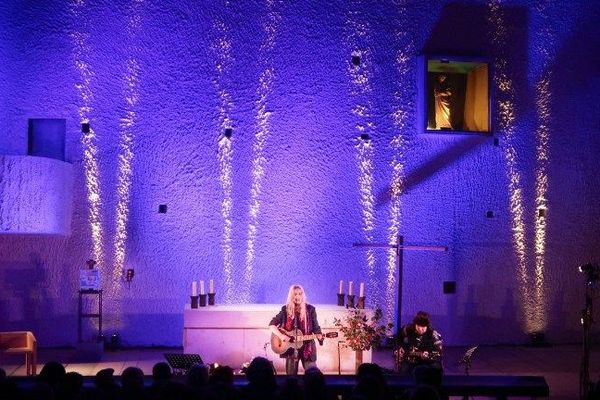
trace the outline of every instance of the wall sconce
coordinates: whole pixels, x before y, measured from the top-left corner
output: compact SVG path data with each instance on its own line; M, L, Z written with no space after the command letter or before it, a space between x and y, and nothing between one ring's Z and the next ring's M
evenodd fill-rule
M129 268L131 269L127 269L125 275L125 280L127 283L129 288L135 273L133 268Z

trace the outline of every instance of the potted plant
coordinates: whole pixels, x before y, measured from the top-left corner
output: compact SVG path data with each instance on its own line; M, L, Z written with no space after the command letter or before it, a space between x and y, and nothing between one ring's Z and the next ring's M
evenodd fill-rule
M350 348L356 352L356 370L362 363L363 351L376 347L381 343L382 339L390 334L393 326L391 322L386 324L380 323L383 315L381 309L377 308L371 317L368 316L366 310L362 309L350 308L345 316L341 319L334 318L334 325L344 334L345 340L345 346Z

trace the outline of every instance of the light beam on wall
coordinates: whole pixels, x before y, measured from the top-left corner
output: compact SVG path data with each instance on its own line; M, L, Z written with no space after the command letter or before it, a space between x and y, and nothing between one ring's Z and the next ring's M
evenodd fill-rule
M497 0L490 0L488 6L491 38L498 55L495 61L495 72L494 80L497 87L497 103L499 114L498 118L500 131L504 134L504 153L507 169L510 211L511 215L513 246L517 261L517 273L520 289L520 298L524 319L523 323L526 332L530 333L540 330L535 318L538 313L534 297L531 296L526 247L523 190L521 174L518 169L517 150L515 144L515 96L513 82L508 73L508 60L506 55L507 41L507 26L501 1Z
M92 110L93 94L91 88L91 82L94 76L91 66L85 57L92 52L88 42L89 34L78 30L85 25L86 17L83 12L85 1L81 0L72 0L69 5L69 9L73 24L76 28L69 34L73 47L72 52L74 64L79 76L75 88L79 96L78 115L83 128L81 139L83 151L83 165L88 205L88 222L90 229L93 259L97 262L100 267L104 267L103 234L101 219L101 205L100 174L97 159L98 152L97 137L94 127L90 123L90 115Z
M358 151L357 158L359 169L359 185L360 199L362 214L362 227L364 238L367 243L372 243L374 238L373 234L375 227L374 193L373 190L374 178L373 174L374 168L373 162L374 152L374 148L371 140L360 138L356 146ZM373 299L372 300L376 305L379 298L379 292L375 274L376 262L374 250L368 247L366 255L366 261L369 290Z
M545 293L545 282L544 277L546 245L547 217L548 206L547 201L548 179L547 171L548 161L549 124L550 120L550 102L549 77L545 77L540 80L536 86L537 92L536 108L538 116L539 124L536 130L536 158L537 164L535 180L535 268L535 296L536 312L535 317L536 331L543 331L547 325L547 305Z
M372 139L375 133L376 129L372 113L372 105L373 89L372 82L373 72L370 27L369 23L362 19L361 3L353 0L349 5L345 27L346 46L351 52L347 65L347 73L351 83L350 88L350 94L353 101L352 112L355 118L355 132L360 136L355 147L357 151L358 179L359 199L362 217L362 232L364 239L367 243L372 243L374 239L375 222L374 189L374 145ZM368 248L365 255L364 271L367 277L367 291L370 295L370 302L375 305L380 305L380 285L377 281L375 252L373 248Z
M219 141L219 148L218 153L220 169L220 180L222 192L221 208L221 212L223 220L223 230L221 244L223 255L223 269L225 297L225 303L231 303L234 299L234 285L232 273L233 265L233 259L232 236L233 224L231 216L233 205L232 189L233 185L232 176L232 165L233 153L231 139L225 138Z
M131 179L132 181L134 151L133 151L135 135L133 129L136 123L136 110L139 99L139 81L140 67L136 56L135 46L128 45L128 52L123 79L123 93L125 101L125 113L120 120L118 164L116 224L114 246L113 286L114 294L119 290L126 270L125 265L127 232L127 225L130 209ZM127 11L127 18L128 22L127 31L130 41L135 40L141 24L140 10L143 0L132 0L131 4Z
M132 166L134 155L133 149L134 135L133 130L136 120L136 113L135 109L139 96L138 92L139 80L139 66L137 60L130 58L127 61L126 73L124 78L126 106L125 113L120 122L120 136L118 162L117 193L116 227L114 247L115 253L115 263L113 273L114 283L117 284L121 279L125 269L126 242L127 236L127 224L129 213L130 191L131 193Z
M547 3L542 2L537 6L539 26L536 30L536 55L538 59L543 60L541 64L542 70L536 83L536 112L537 116L536 139L535 203L535 294L536 312L535 319L538 331L543 331L548 325L548 307L546 299L545 286L546 238L548 204L547 200L548 180L549 147L551 114L551 80L552 76L549 67L552 56L552 52L556 47L554 41L554 36L551 29L552 24L547 13Z
M254 272L255 254L255 248L258 231L262 184L265 173L266 158L264 153L265 145L270 133L271 126L270 121L271 113L268 109L268 101L273 88L273 84L275 77L275 68L273 67L272 52L276 43L276 34L281 18L279 13L274 10L276 1L270 0L266 3L268 9L263 26L263 30L266 36L260 48L260 62L262 69L259 78L257 93L258 97L255 106L257 113L255 119L255 132L252 150L253 154L251 178L250 198L249 221L247 236L247 246L245 260L244 283L241 295L243 303L252 301L252 284Z
M406 153L409 143L409 135L412 129L410 120L415 111L413 99L414 87L409 83L413 81L411 65L412 56L414 52L414 43L407 31L400 29L395 34L395 39L397 50L395 56L394 64L396 71L398 85L394 92L394 97L392 117L392 122L396 132L390 143L393 154L390 163L391 172L390 185L390 194L391 200L388 219L387 238L389 244L396 245L399 237L402 220L402 197L405 179ZM386 256L387 281L386 286L386 322L395 323L395 313L397 290L397 255L395 249L388 249ZM399 12L398 21L408 21L407 7L403 5L398 8Z
M218 156L220 171L219 179L222 193L221 206L221 214L223 221L223 228L221 240L221 247L223 254L224 302L231 303L234 299L233 260L233 249L232 244L233 222L232 218L233 202L232 191L233 187L232 170L233 154L232 141L232 115L233 102L230 94L223 82L225 76L229 71L233 59L232 54L232 44L228 28L222 18L215 21L214 26L216 36L211 47L215 60L215 74L212 82L219 98L219 106L218 113L220 133L223 135L218 144Z

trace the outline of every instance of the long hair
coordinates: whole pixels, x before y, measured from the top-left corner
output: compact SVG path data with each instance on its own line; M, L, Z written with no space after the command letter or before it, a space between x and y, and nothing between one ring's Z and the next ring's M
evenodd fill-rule
M305 325L307 320L306 321L307 314L306 309L307 299L306 294L302 286L297 284L293 284L289 289L287 298L286 307L287 316L293 318L295 314L294 293L295 289L300 289L302 293L302 299L300 305L300 319Z

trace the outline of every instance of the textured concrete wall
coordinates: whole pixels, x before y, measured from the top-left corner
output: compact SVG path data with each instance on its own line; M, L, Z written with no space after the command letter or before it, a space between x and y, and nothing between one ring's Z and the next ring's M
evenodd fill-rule
M25 154L27 117L67 118L66 158L74 164L73 234L70 238L0 236L0 316L0 329L35 329L42 346L73 343L76 338L76 295L78 272L88 258L99 258L106 290L106 333L119 332L125 345L181 344L182 310L193 280L215 278L219 302L281 303L291 282L303 283L312 302L334 302L339 279L367 282L368 303L382 306L393 316L395 283L385 250L369 252L351 246L357 241L387 242L396 228L408 244L448 245L449 252L405 252L404 320L420 309L429 310L449 343L519 342L526 340L532 296L541 292L546 300L536 314L551 341L578 341L584 283L575 266L600 257L600 179L598 173L598 84L594 45L597 36L598 5L590 1L554 2L448 2L246 1L242 2L125 0L92 2L91 1L3 2L0 6L0 86L1 154ZM421 52L486 56L493 62L495 99L492 109L495 146L492 137L420 134L417 126L418 56ZM536 183L541 164L547 177L547 235L540 268L536 268L535 227L537 216ZM549 82L549 117L540 99L540 82ZM536 133L547 132L546 158L541 159ZM135 268L132 285L121 282L121 268ZM443 295L442 281L457 281L457 294ZM361 153L360 133L371 136L371 147ZM400 197L389 197L394 181L404 184ZM361 55L360 69L352 67L351 56ZM83 121L90 121L91 132L81 133ZM223 139L224 128L233 128L231 139ZM158 213L159 204L167 204L167 214ZM523 213L515 214L516 197ZM523 230L513 227L521 217Z
M71 229L73 190L73 174L72 165L61 161L42 157L14 156L0 156L0 231L4 234L39 234L70 235Z

